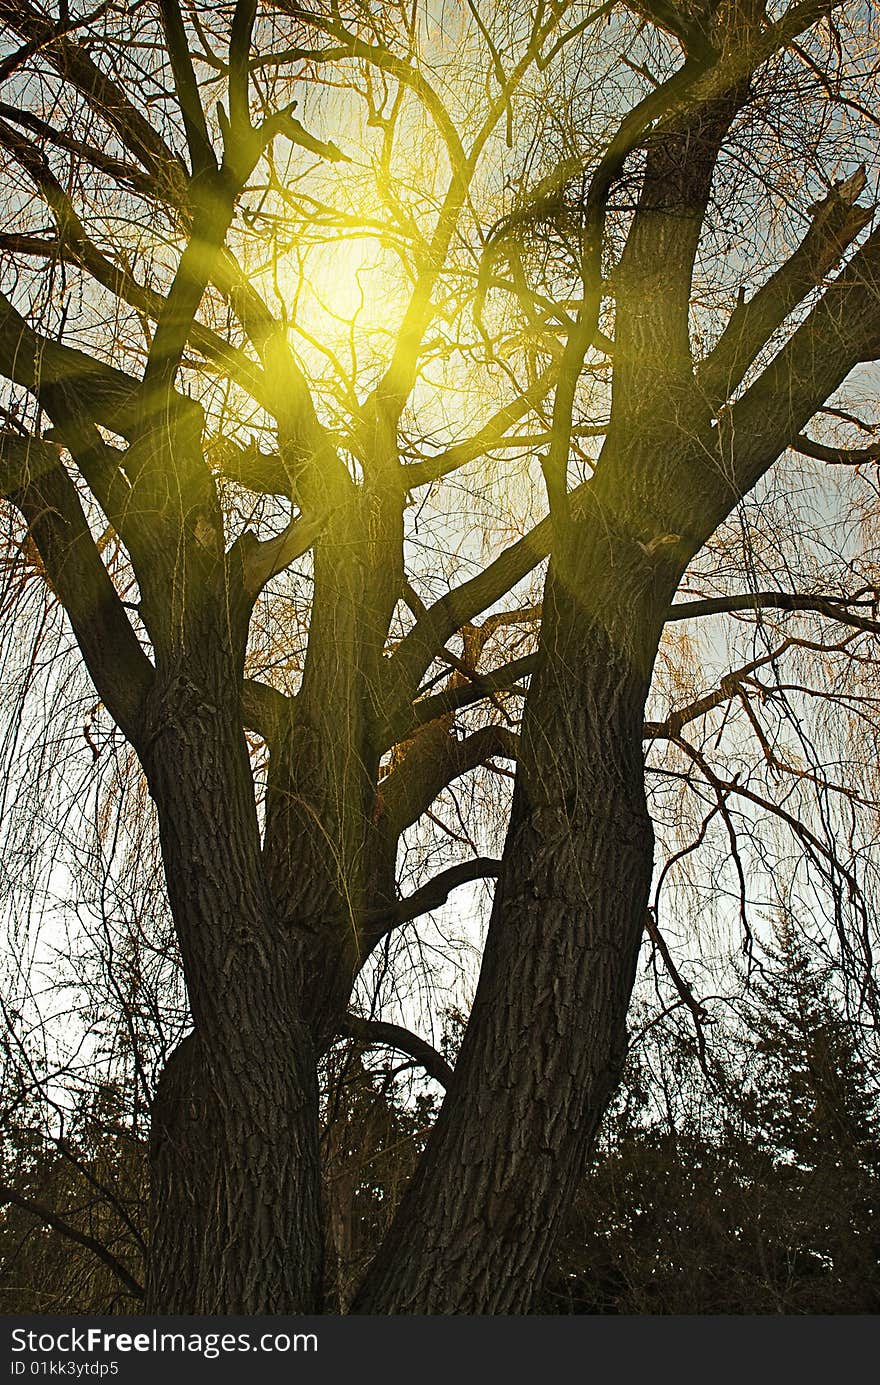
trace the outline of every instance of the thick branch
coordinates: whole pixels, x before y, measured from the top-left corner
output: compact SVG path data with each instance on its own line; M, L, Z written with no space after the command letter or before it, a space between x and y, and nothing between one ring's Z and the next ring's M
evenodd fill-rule
M704 716L725 702L742 693L742 685L759 669L779 658L788 647L789 641L783 641L781 646L738 669L731 671L722 678L717 688L686 706L673 711L664 722L646 722L642 733L646 739L676 739L685 725Z
M326 526L328 515L327 510L311 517L301 516L291 519L280 534L270 539L260 541L248 530L234 547L240 551L245 594L251 601L255 600L266 583L309 550Z
M478 857L444 870L408 897L389 907L368 912L362 919L362 932L367 946L371 947L383 936L391 930L439 908L446 903L452 891L464 884L487 878L497 878L501 862L492 858Z
M395 840L427 810L435 798L457 778L497 756L515 760L518 753L518 738L510 729L495 724L483 727L460 740L451 734L444 722L437 720L420 730L409 745L404 757L392 772L380 781L377 797L380 825L389 839Z
M753 296L737 306L714 349L697 369L697 382L711 406L717 407L735 391L752 363L791 313L842 259L847 249L871 219L872 211L855 203L866 182L863 171L834 188L814 209L811 224L798 248Z
M138 745L141 708L153 679L153 668L138 641L96 547L71 480L59 465L11 496L27 523L51 584L68 615L85 662L100 697L128 739Z
M224 438L212 451L211 458L220 475L241 486L261 494L288 496L293 492L291 479L279 453L263 454L254 444L247 448L240 448Z
M719 415L718 436L724 464L729 449L736 495L745 495L857 365L880 355L880 230L875 230L824 294L804 322L739 401ZM725 515L732 499L728 491Z
M851 609L860 600L767 591L726 597L709 598L687 602L676 603L669 608L666 618L668 622L726 613L767 609L777 609L789 612L816 612L854 628L880 634L880 622L858 614Z
M396 1049L410 1057L444 1088L448 1088L453 1078L453 1069L437 1050L425 1040L402 1027L392 1023L365 1019L353 1014L347 1014L339 1025L339 1035L354 1039L367 1047L384 1046Z
M417 701L398 714L384 729L381 742L386 746L403 739L417 728L469 706L497 692L515 688L535 670L537 655L530 653L485 674L468 673L470 681ZM790 612L815 612L855 628L873 633L880 633L880 623L853 610L854 601L829 597L767 591L677 603L669 607L665 621L672 622L719 614L774 609ZM442 599L425 614L424 625L428 625L434 613L448 601L449 597ZM537 616L539 608L525 608L529 619ZM477 584L490 573L491 567L472 581ZM486 624L492 624L496 618L488 616ZM458 588L450 597L466 589Z
M546 517L522 538L505 550L481 572L434 603L415 624L398 646L388 665L389 702L393 705L411 700L424 673L447 642L461 627L501 598L549 554L552 538L552 525Z
M880 442L860 448L840 448L828 446L815 441L802 434L798 434L792 445L792 449L801 454L823 462L829 465L854 466L880 463Z
M486 674L469 674L471 680L417 701L403 713L380 732L383 748L392 745L412 734L416 729L480 701L498 692L516 688L535 671L537 654L529 654L513 660Z
M351 481L327 431L319 420L308 384L296 362L283 324L276 319L231 252L225 248L216 259L212 272L215 284L226 297L263 364L269 393L264 405L278 423L280 451L277 469L273 459L259 459L260 470L255 478L258 489L269 488L269 492L293 495L299 503L319 508L327 502L328 488L345 495L351 491ZM245 470L240 478L247 485L250 472Z
M243 131L250 128L249 97L249 59L257 7L256 0L237 0L231 23L229 47L229 74L228 83L229 119L231 127Z
M160 12L177 95L185 129L192 173L196 176L207 170L216 168L216 160L209 135L190 53L189 42L177 0L160 0Z
M218 111L223 139L223 161L218 170L213 153L195 151L205 164L198 177L194 178L190 187L193 210L192 230L180 261L150 348L144 378L145 387L162 391L170 389L203 294L216 271L238 196L244 188L262 156L278 134L333 162L344 157L336 145L313 138L292 115L293 105L273 113L257 129L251 124L248 106L249 56L257 0L237 0L232 20L230 42L229 114Z
M575 394L588 348L598 327L602 293L602 259L608 196L631 154L644 143L648 142L648 166L641 199L618 273L615 389L613 393L613 414L620 413L620 399L629 397L627 359L645 369L648 361L675 359L671 338L682 317L686 335L687 294L690 284L688 265L695 250L700 218L690 204L705 205L717 144L708 160L700 159L687 140L692 124L686 124L687 175L676 179L671 192L678 219L674 237L659 234L652 181L655 169L664 185L672 182L673 160L663 158L668 144L682 141L679 130L668 131L664 140L657 140L656 127L663 117L687 100L703 69L702 63L687 59L671 78L642 98L624 117L592 177L586 201L581 270L585 293L574 330L567 336L555 394L550 448L544 467L551 515L560 534L560 518L567 529L571 516L566 493ZM662 274L661 283L645 282L642 242L649 241L652 270ZM672 333L657 331L672 318L674 325ZM636 313L631 311L633 292L639 303ZM688 233L688 212L694 225Z
M139 382L116 368L98 361L85 353L58 343L34 331L5 295L0 292L0 374L36 394L46 386L62 385L76 398L79 408L95 422L125 437L132 437L137 430ZM179 395L174 397L179 404L196 407Z
M35 37L29 40L18 49L0 62L0 86L4 83L31 58L36 57L46 45L44 37ZM53 28L54 37L60 38L68 35L76 30L87 26L102 16L111 7L106 0L94 10L80 17L59 21Z
M747 79L738 84L687 109L646 140L646 165L638 205L615 279L617 310L615 320L615 368L611 419L625 435L621 450L628 466L632 463L626 448L626 435L649 429L656 420L662 428L668 412L656 410L658 398L692 401L694 383L689 321L693 269L718 158L724 139L750 91ZM681 402L677 405L682 416L686 406Z
M241 703L243 725L257 733L271 749L279 740L289 720L295 700L266 683L255 679L245 679L242 684Z
M120 469L121 455L105 441L95 423L112 417L121 429L124 424L113 401L122 398L126 385L136 386L119 372L100 367L88 357L39 337L0 293L0 371L31 390L58 426L51 442L62 442L71 452L81 472L110 521L131 542L137 543L137 527L131 523L129 482Z
M415 624L398 646L387 667L387 705L398 708L415 696L419 680L450 638L482 612L490 608L550 554L553 534L551 520L548 516L535 525L525 536L506 549L482 571L435 602ZM571 517L578 520L586 513L590 498L591 481L586 481L571 492L568 499Z

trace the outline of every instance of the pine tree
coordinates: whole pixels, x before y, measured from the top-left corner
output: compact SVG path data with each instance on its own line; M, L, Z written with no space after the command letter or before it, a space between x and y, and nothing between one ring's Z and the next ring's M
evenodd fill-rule
M867 1054L869 1033L847 1020L835 991L835 973L819 964L790 927L783 927L734 1027L713 1035L715 1087L707 1090L696 1060L696 1046L684 1025L653 1028L649 1049L631 1053L620 1095L604 1126L604 1135L566 1226L541 1309L557 1313L824 1313L877 1312L880 1299L880 1108Z
M876 1083L872 1079L859 1028L846 1017L836 994L832 968L818 966L789 923L781 925L765 976L755 987L755 999L746 1016L753 1034L753 1061L744 1117L756 1147L771 1162L776 1199L774 1257L779 1291L788 1311L877 1311L880 1299L880 1113Z

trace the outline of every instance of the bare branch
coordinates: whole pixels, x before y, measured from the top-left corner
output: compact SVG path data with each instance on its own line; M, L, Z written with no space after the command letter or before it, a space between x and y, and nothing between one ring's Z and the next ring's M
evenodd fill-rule
M88 166L149 199L163 201L167 197L154 178L136 165L114 157L96 146L73 136L69 131L59 129L32 112L0 101L0 116L21 126L51 145L74 155Z
M382 745L387 747L407 737L417 728L462 709L497 692L515 689L535 670L537 656L529 653L485 674L470 673L470 681L416 701L408 712L393 721L381 734Z
M802 434L798 434L792 445L793 450L801 454L823 462L829 465L854 466L880 463L880 442L861 448L843 448L831 447L817 442Z
M435 798L457 778L496 757L516 759L519 747L518 737L506 727L497 725L483 727L459 740L451 733L443 721L439 720L424 726L411 741L402 760L379 784L377 794L378 821L387 838L394 840L425 813Z
M824 861L824 870L830 875L838 874L845 880L854 898L859 894L858 882L852 872L839 861L832 850L791 813L735 780L725 780L716 774L700 751L679 735L673 740L697 766L720 798L733 795L752 803L787 824L798 838Z
M387 908L368 912L361 920L361 928L366 944L370 947L389 931L441 907L456 888L479 879L496 878L500 872L501 862L492 858L478 857L444 870L410 896Z
M259 356L264 368L268 389L265 407L277 420L280 446L279 468L271 461L260 458L257 479L266 474L272 492L292 495L303 504L318 509L326 504L329 488L339 495L351 493L351 481L327 431L319 420L308 384L296 362L284 327L273 315L230 251L225 248L215 260L212 269L213 281L228 300ZM241 475L246 485L250 474L249 469Z
M255 600L266 583L303 555L311 548L326 526L329 512L325 511L316 515L293 517L283 531L272 539L260 541L248 530L235 545L240 551L245 593L251 600Z
M189 41L177 0L160 0L160 9L168 52L187 139L193 177L216 168L216 159L209 135L190 53Z
M839 598L767 591L727 597L710 598L673 604L669 609L666 618L667 622L697 618L719 614L776 609L788 612L814 612L858 629L880 634L880 621L860 615L851 608L859 604L876 605L876 598Z
M747 301L743 300L734 311L715 348L697 369L697 382L709 402L716 407L733 393L760 352L790 314L842 259L847 249L871 220L872 209L857 205L857 199L866 184L863 169L859 175L838 184L814 209L811 223L798 248L758 291Z
M0 0L0 18L27 40L38 44L42 55L83 97L89 105L115 132L123 144L152 176L175 204L185 202L185 171L173 152L148 120L136 108L118 85L106 77L82 47L68 38L59 36L54 25L24 0Z
M533 384L500 410L470 439L454 444L436 456L422 461L409 463L404 466L403 483L407 490L435 481L504 444L505 436L513 424L519 421L544 399L555 382L555 368L543 375Z
M645 930L660 954L667 972L681 999L699 1024L703 1023L707 1017L707 1010L697 1002L691 988L681 975L677 968L664 938L651 911L647 911L645 921Z
M130 436L136 429L139 382L114 367L101 363L83 352L57 343L35 332L5 296L0 292L0 374L36 394L45 386L62 385L75 394L80 405L94 421L124 436Z
M89 238L69 196L51 170L41 150L0 119L0 146L7 147L32 179L56 217L59 235L58 242L13 243L8 247L26 253L60 257L78 266L118 298L157 322L167 310L167 301L162 294L138 282L132 274L107 258ZM260 403L268 403L269 393L266 381L253 361L210 329L195 322L189 336L190 344L208 360L219 366L247 390Z
M273 0L274 9L290 14L338 41L338 46L317 57L326 61L334 61L348 57L360 59L391 75L414 92L434 121L446 144L452 166L463 167L466 161L465 153L455 124L439 96L418 68L379 44L366 42L349 31L337 18L314 12L289 0Z
M136 745L140 737L141 710L153 680L153 669L136 636L95 545L73 483L59 464L10 496L27 523L46 570L49 581L69 617L86 664L102 700L127 737Z
M394 1048L412 1058L424 1069L427 1074L445 1088L450 1086L454 1077L453 1069L437 1050L425 1040L399 1025L387 1022L365 1019L349 1012L341 1021L338 1032L344 1037L351 1038L368 1047L379 1046Z
M692 702L686 706L673 711L664 722L645 722L643 734L646 739L676 739L685 725L703 716L737 695L742 695L742 684L756 671L779 658L790 642L784 641L781 646L741 667L726 674L720 681L718 688Z
M87 1249L111 1269L132 1296L142 1300L145 1295L144 1288L108 1249L92 1236L79 1231L44 1205L22 1195L10 1186L0 1186L0 1203L17 1206L71 1241Z
M737 495L745 495L857 365L880 354L880 230L875 230L859 249L792 337L736 404L719 415L718 436L723 457L733 438L737 438L732 461ZM725 505L730 509L729 493Z

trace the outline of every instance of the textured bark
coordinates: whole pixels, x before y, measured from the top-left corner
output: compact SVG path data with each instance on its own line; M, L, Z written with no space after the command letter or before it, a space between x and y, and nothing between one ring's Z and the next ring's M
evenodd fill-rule
M151 1113L150 1165L151 1177L151 1226L146 1303L146 1311L171 1315L190 1313L198 1298L202 1246L208 1212L204 1193L215 1182L215 1157L211 1133L217 1124L206 1081L197 1039L193 1033L185 1038L168 1060L159 1082Z
M210 697L190 698L191 684L182 673L155 702L155 733L143 756L151 791L157 803L169 898L177 926L196 1033L172 1059L157 1093L153 1147L154 1240L149 1303L152 1311L271 1313L315 1311L320 1290L322 1235L320 1225L316 1071L311 1037L301 1015L296 972L287 936L274 918L264 880L246 747L226 683L217 678ZM202 668L198 679L203 691L208 674Z
M376 791L380 751L378 732L379 672L386 635L400 587L400 509L394 520L385 515L383 506L349 488L339 496L315 553L315 601L301 688L273 749L269 777L263 862L276 914L283 919L298 959L303 1010L318 1052L324 1052L335 1036L365 955L360 923L370 911L394 903L397 834L378 821Z
M857 364L879 354L880 231L870 235L830 286L825 282L869 222L857 173L815 203L801 247L733 313L707 360L696 365L690 327L694 261L705 227L718 155L768 57L836 6L805 0L771 23L759 1L634 7L682 40L686 63L633 105L582 178L581 305L549 314L546 341L534 316L535 360L548 352L549 370L468 439L404 465L414 421L402 412L434 348L427 336L434 314L446 322L464 261L446 261L473 171L531 62L568 44L552 34L566 7L547 6L469 153L415 61L349 34L339 18L277 5L330 41L337 55L375 63L424 98L448 148L450 181L383 377L352 381L350 417L325 428L286 331L225 244L239 194L274 130L332 159L339 151L272 117L257 136L247 77L255 4L235 6L229 53L230 89L215 159L180 16L166 6L167 81L178 96L193 178L133 97L100 71L105 55L21 1L0 0L0 17L42 62L75 96L49 102L73 114L83 105L125 152L121 161L8 106L2 139L56 220L56 237L18 237L18 254L41 242L152 319L142 381L41 334L0 294L0 372L31 394L80 474L75 482L42 437L0 436L0 483L19 508L103 702L139 755L156 804L169 897L195 1027L162 1073L152 1113L153 1226L147 1308L166 1313L297 1313L318 1309L323 1275L316 1062L338 1031L368 950L454 881L454 870L399 902L394 871L398 838L454 779L492 755L518 759L513 807L473 1014L450 1085L429 1145L354 1307L358 1312L527 1312L624 1057L625 1027L653 865L641 751L645 701L665 612L688 562ZM544 466L551 516L426 610L408 586L403 559L407 492L495 450L552 390L552 430ZM233 475L291 499L302 515L276 538L229 537L191 378L190 347L240 380L275 423L278 459L242 453ZM62 184L47 160L59 148L163 202L187 240L165 292L146 288L89 243L73 205L91 175ZM531 674L532 658L513 660L478 682L475 621L550 555L540 652L525 703L521 742L493 723L459 739L454 713ZM297 698L243 679L248 620L261 587L308 538L315 552L307 655ZM613 368L610 428L592 480L566 492L580 375L590 347L601 343ZM568 239L574 172L566 163L554 195L484 228L471 247L493 274L531 274L516 254L516 226L539 245L546 212ZM125 546L137 578L139 627L121 601L79 486L84 484ZM270 748L265 839L261 845L242 712ZM622 174L640 182L622 255L605 233L606 199ZM195 317L210 282L226 297L247 341L224 342ZM766 368L739 391L762 351L815 289L822 292ZM460 685L422 696L436 660L457 662ZM394 607L404 598L418 619L395 648ZM350 1195L330 1230L341 1251L350 1238ZM601 305L614 296L613 342L597 331ZM557 282L549 266L534 307ZM394 751L394 769L379 778L384 752ZM461 635L463 660L445 647Z
M355 1305L357 1312L456 1313L526 1312L546 1269L562 1214L583 1171L586 1152L619 1076L625 1050L625 1020L638 956L652 867L652 828L645 804L640 740L644 703L659 632L651 567L630 540L613 552L597 537L581 556L575 584L551 575L546 599L542 655L528 704L511 822L475 1002L449 1094L424 1157Z
M283 1127L265 1109L272 1097L254 1094L231 1110L226 1081L222 1098L201 1053L198 1039L192 1034L175 1052L165 1069L153 1104L150 1156L152 1200L151 1236L146 1311L162 1314L318 1312L322 1253L318 1196L319 1173L314 1101L304 1102L299 1119ZM232 1142L232 1180L221 1168Z

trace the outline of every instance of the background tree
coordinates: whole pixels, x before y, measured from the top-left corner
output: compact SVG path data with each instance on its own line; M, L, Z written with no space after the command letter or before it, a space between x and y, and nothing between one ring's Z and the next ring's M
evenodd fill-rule
M711 1060L701 1075L693 1028L680 1009L653 1010L642 987L628 1061L584 1178L566 1215L537 1311L552 1314L685 1313L875 1313L880 1292L877 1216L880 1179L876 1059L871 1032L841 1015L840 974L811 959L788 925L762 965L761 981L712 1007ZM43 1133L37 1103L19 1100L5 1140L2 1193L8 1208L0 1223L0 1293L5 1312L105 1312L137 1310L146 1250L143 1232L147 1219L146 1148L124 1123L125 1091L104 1089L92 1110L77 1111L63 1142ZM436 1115L435 1100L402 1081L409 1064L403 1057L370 1061L357 1040L334 1050L322 1075L321 1136L326 1236L325 1297L328 1311L345 1311L389 1224Z
M498 876L477 989L447 1096L391 1226L352 1303L356 1312L525 1311L532 1303L626 1052L626 1015L644 929L689 996L650 905L655 825L676 814L676 798L646 787L644 737L653 744L647 779L704 806L657 885L721 829L745 907L744 830L757 879L777 875L756 817L768 811L794 838L810 890L834 899L834 934L863 1007L870 1004L871 925L864 827L874 810L866 749L852 730L852 775L837 784L826 748L799 729L818 677L829 679L854 729L864 715L864 647L876 633L876 569L867 543L830 562L802 488L766 479L788 447L820 463L870 464L877 448L804 435L820 409L870 438L873 424L854 409L878 350L878 242L866 193L876 41L862 7L803 0L772 11L752 3L623 8L554 4L451 16L370 3L324 13L285 3L48 13L0 0L8 37L0 138L11 171L0 362L9 383L1 488L12 502L7 617L20 622L37 580L61 603L100 701L82 731L96 758L120 756L114 725L134 751L153 800L192 1033L159 1051L151 1109L152 1215L146 1305L169 1312L311 1311L322 1287L318 1062L343 1029L357 980L394 931L442 904L453 886ZM457 846L474 847L476 811L452 827L432 806L463 774L515 760L513 802L495 793L504 852L419 858L446 866L400 899L398 873L429 822ZM708 690L644 713L695 676L684 640L660 642L669 624L746 611L757 647ZM766 783L717 763L691 732L737 712L729 759L753 736ZM827 526L871 502L857 474L847 497L816 500ZM779 555L769 521L788 505L804 536ZM672 606L684 578L698 592Z
M836 978L815 963L786 930L746 1004L714 1015L720 1031L712 1041L711 1083L699 1079L692 1030L674 1022L656 1026L632 1054L622 1088L607 1121L588 1176L569 1214L541 1307L547 1312L628 1313L876 1313L880 1280L877 1231L878 1181L878 1114L876 1068L866 1036L842 1016Z
M105 1088L92 1108L78 1109L66 1123L61 1138L41 1131L43 1113L34 1097L19 1102L13 1119L5 1123L0 1176L0 1197L5 1211L0 1226L0 1300L4 1313L138 1312L143 1297L142 1276L149 1207L146 1150L121 1118L119 1091Z

